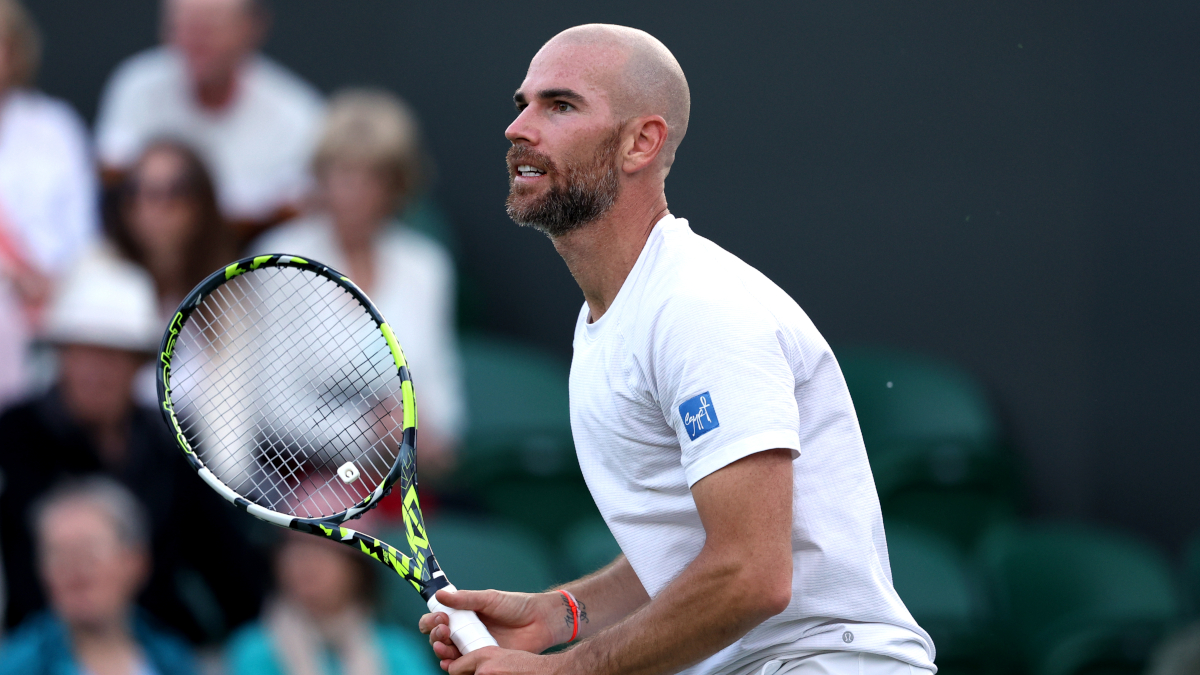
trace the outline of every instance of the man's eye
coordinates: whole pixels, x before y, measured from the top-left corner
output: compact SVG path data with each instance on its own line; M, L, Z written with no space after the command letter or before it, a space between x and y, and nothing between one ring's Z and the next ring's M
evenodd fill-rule
M554 107L557 112L568 112L573 109L571 105L565 102L559 101L554 104Z

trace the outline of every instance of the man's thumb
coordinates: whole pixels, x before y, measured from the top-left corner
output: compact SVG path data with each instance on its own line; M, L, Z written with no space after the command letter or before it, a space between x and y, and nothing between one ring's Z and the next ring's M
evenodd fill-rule
M487 606L491 591L466 591L460 590L452 592L444 589L437 592L436 599L448 608L479 611Z

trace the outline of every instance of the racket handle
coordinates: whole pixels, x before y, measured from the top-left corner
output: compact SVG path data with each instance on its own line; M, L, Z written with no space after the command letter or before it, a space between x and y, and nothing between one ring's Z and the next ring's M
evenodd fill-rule
M449 608L438 601L435 596L428 600L427 605L431 612L441 612L448 615L452 641L463 655L487 646L498 646L496 640L491 636L474 611ZM451 584L442 589L452 592L458 590Z

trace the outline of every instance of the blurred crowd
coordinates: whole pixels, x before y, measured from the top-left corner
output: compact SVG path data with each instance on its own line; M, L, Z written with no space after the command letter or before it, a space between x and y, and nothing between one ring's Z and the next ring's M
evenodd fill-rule
M197 672L196 648L206 649L208 666L231 673L330 674L421 673L437 669L414 627L394 628L374 618L372 561L346 548L317 538L266 531L228 507L188 469L156 409L153 357L165 326L181 300L203 277L243 255L277 251L318 260L350 276L390 318L406 353L420 365L423 476L452 466L465 409L455 328L455 270L446 243L433 233L446 230L426 192L431 173L412 108L393 93L375 89L346 89L327 98L297 74L259 52L271 18L260 0L162 0L160 45L116 64L101 96L96 122L90 130L70 105L36 88L41 43L38 28L18 0L0 2L0 536L4 623L0 673L168 675Z

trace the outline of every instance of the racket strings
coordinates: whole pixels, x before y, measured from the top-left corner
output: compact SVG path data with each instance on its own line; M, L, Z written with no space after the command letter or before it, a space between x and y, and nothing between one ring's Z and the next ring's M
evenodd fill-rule
M267 429L263 429L261 418L258 425L260 431L276 437L269 440L285 451L282 456L276 458L275 469L284 471L285 485L290 484L291 488L283 496L287 498L294 497L296 492L295 485L295 479L303 470L304 460L297 456L302 453L310 457L314 448L309 444L303 443L303 438L278 438ZM317 507L321 510L329 510L330 504L328 495L318 490L315 496L322 497L321 501L326 502L325 508ZM291 341L285 341L280 345L280 349L289 349L297 346ZM318 410L314 412L320 416L328 416L328 411ZM295 410L284 410L282 415L296 414ZM352 502L363 495L342 495L349 496ZM261 490L262 485L261 481L255 479L255 483ZM346 376L342 373L333 373L334 376ZM344 506L344 504L338 504L332 508ZM342 492L347 492L343 487Z
M230 280L201 301L178 337L171 365L172 400L180 427L201 460L225 484L244 497L274 511L308 518L335 515L360 502L383 481L396 461L402 433L403 410L400 383L388 345L368 312L351 294L332 281L304 269L261 268ZM348 484L336 474L349 461L360 475Z

